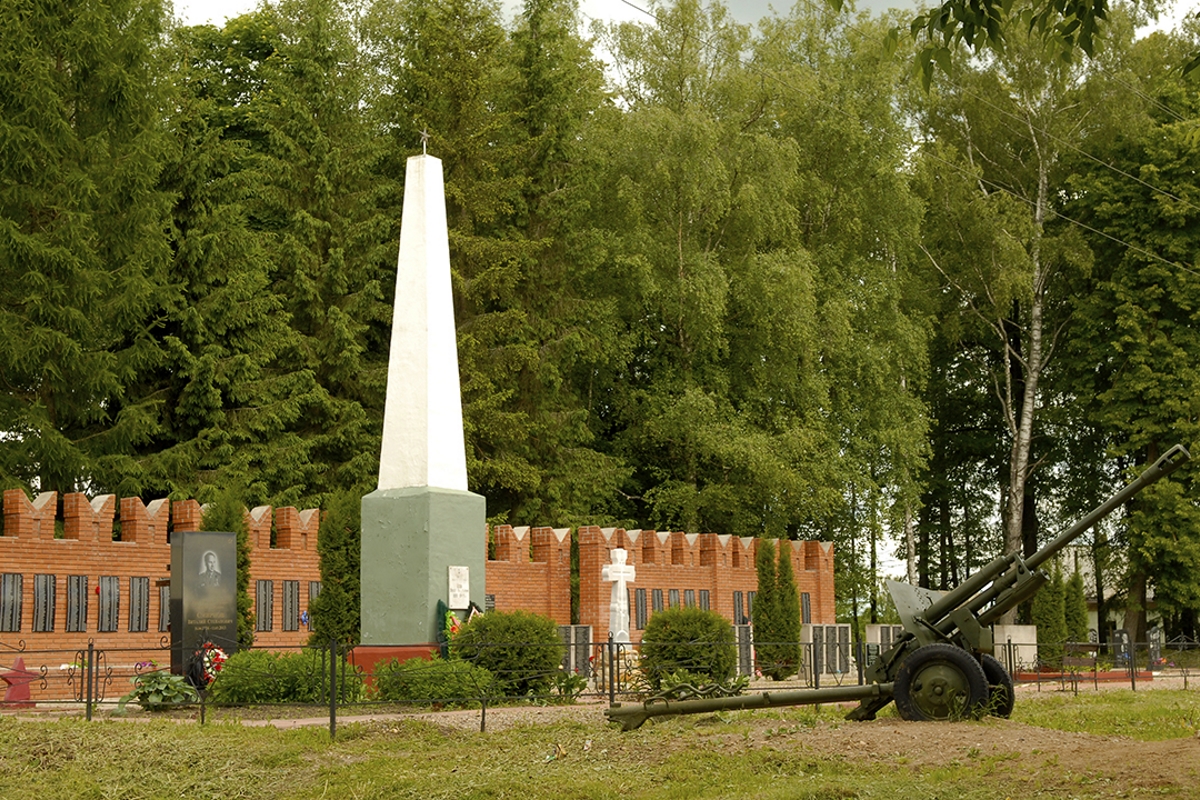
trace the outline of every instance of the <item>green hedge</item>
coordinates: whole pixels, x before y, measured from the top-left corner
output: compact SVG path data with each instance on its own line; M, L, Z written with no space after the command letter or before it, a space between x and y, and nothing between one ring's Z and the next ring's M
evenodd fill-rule
M242 650L230 656L210 688L210 698L215 703L242 705L274 703L323 703L328 701L328 652L317 649L307 649L297 653L278 653L266 650ZM338 693L344 702L362 699L363 681L356 669L339 657L338 674Z
M461 628L450 641L451 658L459 658L486 669L494 675L500 692L509 697L548 695L554 685L565 651L556 623L548 617L524 611L504 612L493 611L477 616Z
M466 707L478 706L480 700L495 696L497 689L494 676L487 669L459 659L431 659L414 658L401 663L395 660L378 668L374 676L374 686L377 699L388 702L419 704L435 704Z
M660 688L665 677L681 670L705 677L713 682L726 683L734 677L736 665L736 645L733 630L728 620L717 613L696 608L671 608L652 614L644 632L640 653L640 666L647 680L656 691Z

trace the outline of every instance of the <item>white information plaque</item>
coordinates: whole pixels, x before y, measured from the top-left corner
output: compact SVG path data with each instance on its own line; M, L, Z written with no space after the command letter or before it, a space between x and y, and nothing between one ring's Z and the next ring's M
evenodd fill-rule
M448 607L452 609L466 609L470 602L469 567L465 566L448 566L448 582L449 586L448 599Z

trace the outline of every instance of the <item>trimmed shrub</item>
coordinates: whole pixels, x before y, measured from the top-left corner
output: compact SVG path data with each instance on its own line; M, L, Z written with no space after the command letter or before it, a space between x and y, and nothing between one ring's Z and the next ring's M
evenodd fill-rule
M229 657L210 689L212 702L233 705L245 705L275 703L325 703L328 696L328 653L315 649L309 649L296 653L277 653L265 650L252 650L240 651ZM338 693L343 703L361 699L363 692L362 676L341 657L338 668Z
M566 651L558 632L557 625L551 618L525 611L502 612L493 611L477 616L462 627L450 642L451 658L460 658L490 671L495 677L499 692L508 697L549 694Z
M373 676L377 699L387 702L418 704L439 704L447 706L476 707L480 701L495 695L495 678L487 669L459 659L431 659L413 658L401 663L395 660L378 668Z
M729 681L734 675L736 664L736 648L734 634L730 623L718 613L695 608L672 608L655 613L650 619L644 632L640 654L640 667L653 689L658 690L666 676L681 670L704 677L707 681L721 683Z

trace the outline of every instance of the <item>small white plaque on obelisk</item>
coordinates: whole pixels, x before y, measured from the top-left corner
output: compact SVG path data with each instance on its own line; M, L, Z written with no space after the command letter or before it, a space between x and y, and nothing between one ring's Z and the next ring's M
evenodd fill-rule
M626 563L628 552L620 547L611 551L612 563L602 566L602 579L612 582L610 605L610 631L613 641L619 643L630 643L630 614L627 583L634 582L636 575L635 566Z
M448 575L449 590L448 595L448 608L453 609L465 609L470 605L469 580L469 566L448 566Z

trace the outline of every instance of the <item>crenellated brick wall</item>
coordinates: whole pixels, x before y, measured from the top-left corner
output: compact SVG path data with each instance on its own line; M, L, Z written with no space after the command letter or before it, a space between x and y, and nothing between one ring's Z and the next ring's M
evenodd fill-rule
M140 498L88 497L78 492L62 496L62 538L54 538L58 502L54 492L44 493L31 501L21 489L3 492L4 529L0 539L0 575L14 587L13 576L19 576L20 613L16 631L0 631L0 642L10 651L23 646L28 666L72 662L74 652L92 640L97 648L108 651L109 666L122 670L139 661L170 661L162 645L169 633L160 629L161 589L169 584L171 555L169 542L171 531L199 531L203 509L197 501L154 500L146 506ZM284 619L284 582L294 581L297 614L309 608L310 583L321 581L317 548L318 511L261 506L245 513L250 534L250 591L253 599L259 580L272 581L270 630L256 631L256 646L287 648L303 645L308 639L307 625ZM40 576L53 576L53 620L48 631L34 630L38 601L35 588ZM115 589L116 613L108 615L109 630L102 630L101 580ZM69 619L69 583L81 590L86 581L86 614ZM134 583L146 589L143 616L131 613L144 605L135 598ZM135 630L144 615L146 630ZM271 546L272 526L275 530L275 547ZM67 630L72 621L79 630Z
M578 528L580 624L590 625L598 642L608 634L611 584L601 579L602 566L611 562L611 550L624 547L637 576L629 586L632 640L640 641L641 631L637 623L637 589L645 590L646 619L653 613L654 591L660 590L664 609L673 603L701 605L704 592L710 608L735 623L740 592L742 617L750 614L750 594L758 589L755 560L759 539L712 534L694 534L586 526ZM561 624L570 624L570 529L497 527L493 529L494 555L487 563L486 590L500 610L526 609L546 614ZM807 596L811 624L835 623L834 562L832 543L804 541L781 543L789 549L799 593Z
M522 609L549 616L562 624L570 624L571 537L569 529L533 528L502 525L493 529L496 557L486 563L486 592L493 597L496 610L507 611Z
M22 490L8 490L3 495L4 528L0 540L0 572L13 588L12 576L19 576L21 604L17 631L0 631L0 668L12 662L2 651L40 652L27 666L67 663L90 640L109 653L109 666L127 673L137 661L168 661L161 644L169 634L160 629L161 589L169 585L171 532L200 530L203 508L196 500L144 502L140 499L64 494L58 519L59 498L51 491L30 500ZM587 526L578 528L580 623L592 626L595 641L603 641L608 632L611 584L600 578L614 548L624 548L637 576L629 586L632 639L642 639L637 617L637 590L644 590L645 618L653 613L655 589L661 592L662 606L704 603L734 623L740 594L742 618L750 614L750 594L756 590L755 554L760 540L708 533L695 534ZM293 616L309 607L310 585L320 581L318 543L319 511L261 506L245 512L251 549L250 587L252 597L258 597L259 581L270 581L270 630L256 630L256 646L291 649L307 642L308 629ZM495 554L487 561L486 592L498 610L523 609L543 614L564 625L571 623L571 529L500 525L491 530ZM828 542L783 542L790 552L799 592L807 596L812 624L835 623L832 545ZM35 584L53 575L55 604L52 631L35 631ZM68 630L68 583L77 591L86 582L87 608L77 630ZM101 630L100 586L102 578L117 597L116 630ZM145 604L146 631L131 630L135 580L149 589ZM284 611L289 601L294 614L285 631ZM61 521L60 539L54 530Z

